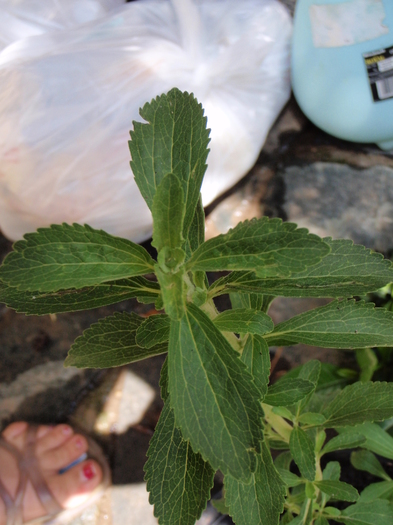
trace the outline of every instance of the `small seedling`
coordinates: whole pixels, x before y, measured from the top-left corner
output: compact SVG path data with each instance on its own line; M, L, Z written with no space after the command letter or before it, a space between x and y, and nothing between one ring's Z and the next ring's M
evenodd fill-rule
M0 269L0 300L19 311L39 315L93 308L136 297L141 303L152 303L164 313L145 319L127 311L100 320L75 341L66 360L66 366L101 368L118 366L167 352L161 374L161 393L165 404L150 445L145 471L150 500L161 525L191 525L199 518L209 498L216 470L224 474L224 499L216 504L229 513L237 525L315 524L325 525L331 521L360 525L385 525L393 522L393 484L372 453L392 455L391 437L375 423L393 417L393 384L367 381L350 384L330 367L313 360L269 386L270 362L269 347L301 344L352 350L393 347L393 313L365 301L352 299L378 289L393 280L392 264L381 256L347 240L322 239L291 223L265 217L241 223L229 232L204 242L204 215L199 192L206 167L209 136L202 107L193 96L175 89L145 105L140 113L145 123L134 122L130 145L134 177L153 217L153 245L159 253L155 261L143 247L87 226L62 224L40 229L17 242ZM321 458L329 452L360 447L351 460L356 467L375 471L384 481L360 496L354 487L341 481L339 463L332 461L322 468ZM277 297L331 297L329 304L304 313L275 326L268 314L270 303ZM233 308L219 313L213 299L228 293ZM230 272L209 285L205 272ZM333 439L326 439L328 429L337 431Z

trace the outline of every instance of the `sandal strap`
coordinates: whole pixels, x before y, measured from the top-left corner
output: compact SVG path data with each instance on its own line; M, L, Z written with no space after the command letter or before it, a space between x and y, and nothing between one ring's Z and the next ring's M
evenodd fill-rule
M15 521L16 509L13 498L11 496L5 487L1 480L0 481L0 497L3 501L5 506L6 515L6 519L7 519L6 525L13 525Z
M35 454L37 426L31 425L27 428L25 448L22 461L21 461L20 465L26 472L28 478L31 482L34 489L41 503L50 515L54 515L63 510L49 489L41 471L40 466Z
M6 525L23 525L23 506L22 508L23 499L27 483L27 476L25 471L20 466L23 456L19 450L0 436L0 446L8 451L14 457L17 462L19 470L19 483L17 489L15 498L13 499L3 484L0 479L0 497L2 498L6 508L6 516L7 520Z
M7 520L6 525L23 525L23 501L28 479L30 480L39 500L46 510L49 515L55 515L63 510L53 496L47 485L45 480L42 475L38 461L35 455L35 450L37 426L29 424L26 434L25 450L21 452L15 447L4 439L0 437L0 447L5 449L14 456L17 462L19 470L19 482L15 497L13 499L0 479L0 496L5 503Z

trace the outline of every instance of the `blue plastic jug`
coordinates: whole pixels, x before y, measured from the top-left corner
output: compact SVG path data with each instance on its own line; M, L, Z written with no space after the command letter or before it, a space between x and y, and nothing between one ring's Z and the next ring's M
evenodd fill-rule
M294 93L299 105L308 118L324 131L343 139L356 142L375 142L383 149L393 149L393 0L297 0L294 19L294 29L292 59L292 81Z

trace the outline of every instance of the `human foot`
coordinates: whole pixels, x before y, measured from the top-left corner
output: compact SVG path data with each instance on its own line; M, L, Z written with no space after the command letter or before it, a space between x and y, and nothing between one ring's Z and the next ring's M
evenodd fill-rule
M29 442L35 433L34 443L30 446L34 449L33 460L34 467L30 467L31 477L35 476L36 472L41 472L41 480L38 476L34 485L40 484L42 478L53 498L47 497L53 500L46 505L49 509L45 507L29 478L22 501L23 524L35 518L47 515L49 511L55 513L65 509L74 508L84 503L95 489L99 486L103 478L103 471L99 463L92 459L84 460L63 473L58 473L63 469L79 458L88 451L89 445L85 437L75 433L69 425L45 426L39 426L34 432L26 422L18 422L10 425L5 429L2 435L3 440L22 453L27 450ZM14 499L17 494L20 478L20 465L14 455L0 441L0 480L10 496ZM6 516L13 512L17 503L8 509L0 491L0 525L6 525L7 520ZM45 500L45 488L41 492Z

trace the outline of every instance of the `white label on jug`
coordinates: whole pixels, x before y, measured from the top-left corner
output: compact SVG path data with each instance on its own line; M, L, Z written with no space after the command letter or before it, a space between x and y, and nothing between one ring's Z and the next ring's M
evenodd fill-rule
M382 23L386 15L382 0L351 0L346 2L329 5L311 5L309 8L311 22L313 43L315 47L323 48L349 46L377 38L385 34L389 33L389 28Z
M364 53L363 56L367 70L368 77L374 102L382 101L393 97L393 46L388 48L380 49L368 53Z

